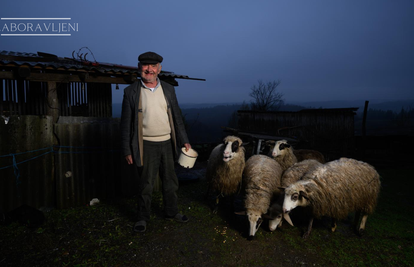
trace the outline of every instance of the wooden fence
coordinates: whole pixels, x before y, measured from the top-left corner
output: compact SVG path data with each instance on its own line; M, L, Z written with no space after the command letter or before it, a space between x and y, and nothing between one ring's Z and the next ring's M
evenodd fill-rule
M323 152L327 160L343 156L348 156L353 153L355 149L354 132L354 122L355 108L347 109L310 109L297 112L272 112L252 111L238 110L238 130L242 132L271 135L272 136L285 137L291 139L297 140L298 148L315 149Z
M53 124L50 116L11 116L7 124L0 119L0 208L6 212L24 204L38 208L43 207L51 207L62 208L85 205L93 198L105 199L120 196L129 196L135 193L137 175L134 168L127 165L121 154L120 149L119 119L107 118L73 117L60 117L58 123Z

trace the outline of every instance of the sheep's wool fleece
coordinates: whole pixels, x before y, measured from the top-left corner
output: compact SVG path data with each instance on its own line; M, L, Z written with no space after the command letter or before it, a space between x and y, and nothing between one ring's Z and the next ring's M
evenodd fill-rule
M298 162L298 161L295 155L294 154L293 148L290 146L291 147L286 147L279 153L282 153L274 158L274 159L280 164L284 171L286 170L294 164ZM287 144L289 143L285 140L280 140L282 141L277 141L275 146L278 147L282 144Z
M240 146L238 150L235 154L233 159L228 162L223 162L223 153L226 146L224 144L220 144L214 148L210 155L206 172L206 176L208 181L211 185L214 190L219 192L224 195L228 195L235 194L239 190L240 184L242 180L242 176L243 170L245 166L245 148ZM242 140L237 137L231 136L225 138L225 142L233 141L238 141L241 146Z
M274 193L280 193L281 177L282 173L282 168L278 162L268 156L260 155L255 155L247 160L245 169L243 175L246 187L246 191L245 208L248 210L256 210L265 215L270 204L271 199Z
M321 163L325 163L325 159L323 155L323 154L318 151L314 150L301 149L297 150L293 150L293 152L296 157L298 162L303 161L308 159L312 159L316 160Z
M283 175L281 179L281 185L282 187L286 187L295 182L302 179L302 178L305 174L307 172L323 164L318 161L313 159L308 159L303 161L296 163L293 165L283 173Z
M341 159L329 162L316 168L309 172L304 176L302 181L299 181L286 188L285 194L290 195L294 192L304 191L308 194L310 205L313 209L313 215L317 218L324 216L328 216L337 219L345 219L350 212L357 211L367 214L372 214L376 206L380 188L380 180L379 175L375 169L367 163L347 158L341 158Z

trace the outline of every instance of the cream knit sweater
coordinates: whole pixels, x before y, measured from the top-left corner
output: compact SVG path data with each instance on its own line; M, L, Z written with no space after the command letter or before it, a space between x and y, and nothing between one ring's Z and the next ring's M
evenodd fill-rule
M157 142L169 140L170 139L171 129L169 122L167 111L167 105L161 85L154 91L145 88L141 88L142 105L143 113L143 138L144 140Z

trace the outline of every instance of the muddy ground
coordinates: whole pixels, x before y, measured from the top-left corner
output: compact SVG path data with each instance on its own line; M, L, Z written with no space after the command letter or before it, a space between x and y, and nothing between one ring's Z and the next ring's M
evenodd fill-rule
M233 210L240 208L240 201L233 202L229 199L221 199L217 215L211 212L211 198L205 198L207 187L205 177L205 164L199 163L191 170L178 170L180 179L179 200L179 210L190 218L188 224L165 220L162 215L162 198L160 193L155 193L152 204L153 214L145 233L136 233L131 230L135 220L135 197L102 201L97 205L45 212L46 221L38 227L30 228L17 222L4 226L0 226L0 266L409 266L414 263L412 255L413 247L412 214L413 208L410 203L403 207L404 213L392 208L394 204L388 205L389 195L385 195L380 208L368 221L366 234L362 237L355 234L351 225L352 217L340 222L335 233L330 232L329 219L316 220L310 237L305 240L301 237L306 227L306 221L294 218L295 228L285 223L274 232L270 232L265 221L252 241L247 240L248 224L244 216L234 215ZM399 192L396 196L407 199L407 192ZM395 220L388 220L389 216L394 216ZM385 190L389 188L384 180ZM412 176L412 170L407 175Z

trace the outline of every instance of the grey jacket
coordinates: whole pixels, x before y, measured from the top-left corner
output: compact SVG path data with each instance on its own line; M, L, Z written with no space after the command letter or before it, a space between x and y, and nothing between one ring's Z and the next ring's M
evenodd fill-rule
M137 166L143 166L143 146L142 125L143 119L142 106L140 98L141 88L141 81L137 80L131 85L124 89L124 93L122 106L121 125L121 144L123 156L132 155L133 159ZM182 116L175 93L175 88L171 85L161 80L161 85L166 99L171 130L171 139L174 146L175 155L176 159L181 148L185 143L189 143Z

